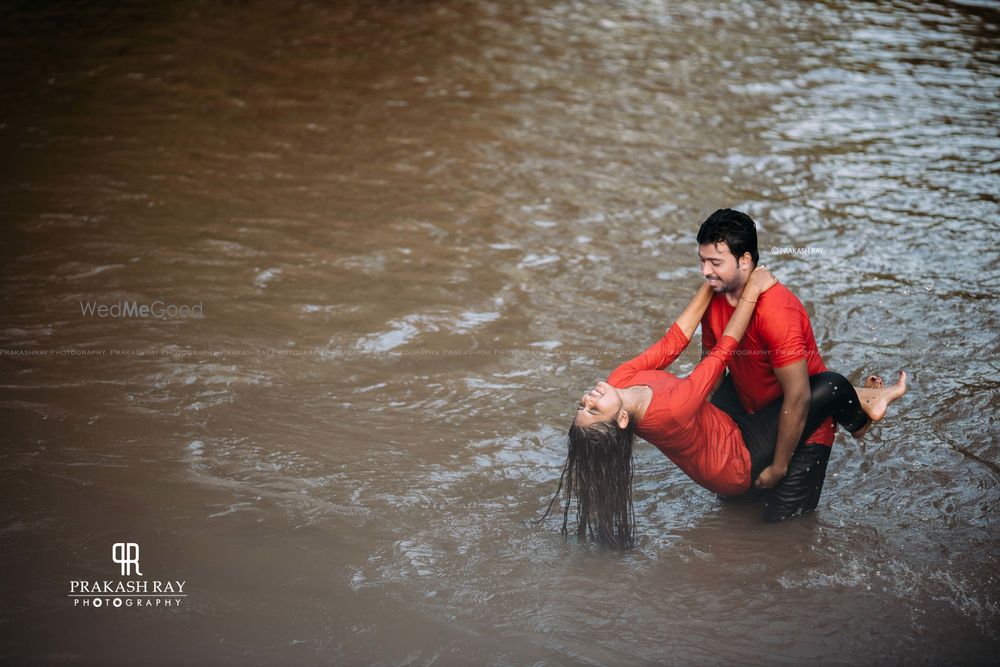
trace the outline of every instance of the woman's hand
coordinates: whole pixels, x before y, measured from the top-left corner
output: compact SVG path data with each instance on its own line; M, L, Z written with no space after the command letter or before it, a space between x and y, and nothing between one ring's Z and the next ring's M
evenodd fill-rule
M766 267L759 266L751 273L744 290L744 295L750 300L754 301L763 293L779 282L770 272Z
M765 267L758 267L750 275L733 314L726 326L722 336L729 336L740 342L755 311L757 301L761 293L767 290L778 282Z

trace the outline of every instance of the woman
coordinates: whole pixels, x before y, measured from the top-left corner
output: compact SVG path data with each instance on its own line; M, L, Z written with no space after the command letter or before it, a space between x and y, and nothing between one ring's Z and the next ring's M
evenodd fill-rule
M567 533L568 514L574 492L577 497L577 533L580 538L588 533L598 541L620 549L633 546L634 513L631 495L632 471L632 443L636 433L660 449L694 481L723 496L735 496L751 489L757 476L773 459L775 428L781 400L738 422L707 401L749 324L758 296L778 282L763 266L752 272L736 309L717 345L686 378L678 378L665 370L687 346L711 298L711 287L704 284L663 338L640 355L618 367L609 377L582 396L569 435L569 451L558 489L541 520L547 516L565 483L567 492L562 532ZM840 374L825 372L811 377L812 396L804 434L809 434L830 415L856 437L861 437L872 423L883 418L888 405L905 392L905 372L897 385L882 388L880 380L870 379L871 388L855 388Z

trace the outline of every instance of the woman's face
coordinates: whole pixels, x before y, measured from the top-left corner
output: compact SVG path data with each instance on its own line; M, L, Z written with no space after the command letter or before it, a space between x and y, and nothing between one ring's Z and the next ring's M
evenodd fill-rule
M623 407L623 401L617 389L605 382L600 382L582 396L579 403L575 420L576 425L583 427L596 423L616 420Z

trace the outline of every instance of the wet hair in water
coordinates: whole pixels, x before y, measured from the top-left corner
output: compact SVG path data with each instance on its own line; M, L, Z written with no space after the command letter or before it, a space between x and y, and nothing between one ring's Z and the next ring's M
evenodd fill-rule
M754 266L758 264L759 258L757 232L755 222L745 213L731 209L719 209L706 219L701 226L697 235L697 242L701 245L725 242L735 257L739 259L744 253L749 252Z
M560 478L559 485L544 514L536 523L543 521L557 501L561 491L565 490L562 533L568 535L569 513L576 495L576 533L580 540L588 536L599 544L618 549L627 549L634 546L634 511L632 498L634 422L630 420L628 426L622 430L615 421L604 422L582 427L572 424L568 433L569 441L567 458Z

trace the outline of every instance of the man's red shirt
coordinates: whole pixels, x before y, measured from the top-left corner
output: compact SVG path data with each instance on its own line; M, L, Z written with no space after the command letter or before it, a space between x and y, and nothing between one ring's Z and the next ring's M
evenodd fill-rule
M779 283L760 295L753 315L744 337L728 362L728 367L741 403L748 413L755 412L782 396L782 391L774 372L774 368L781 368L802 360L806 360L808 376L827 370L820 356L807 312L797 297L783 285ZM701 321L703 346L709 351L715 347L735 310L723 294L715 293ZM835 434L835 426L832 418L827 418L806 441L810 443L832 446Z

